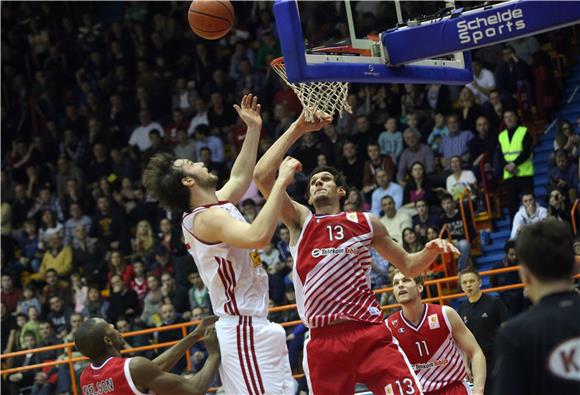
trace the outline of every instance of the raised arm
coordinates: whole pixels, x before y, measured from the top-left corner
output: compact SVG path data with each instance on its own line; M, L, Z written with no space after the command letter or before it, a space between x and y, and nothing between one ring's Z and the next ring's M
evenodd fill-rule
M275 180L276 170L280 165L287 152L305 133L319 130L331 122L332 118L328 115L321 120L310 123L305 120L303 112L298 119L292 123L283 135L278 138L257 163L254 172L254 180L261 193L268 199L271 194ZM298 229L308 215L309 211L306 207L295 202L285 193L280 202L282 207L280 215L283 222L292 230Z
M486 377L486 359L477 341L469 329L465 325L463 321L455 310L445 305L444 311L451 325L452 335L454 340L459 347L465 354L467 358L471 361L471 369L473 376L473 380L474 386L473 391L473 395L483 395Z
M202 320L193 331L183 338L176 344L165 351L152 361L162 370L166 372L172 369L175 365L185 354L192 346L203 338L206 328L217 321L217 316L209 316L202 319Z
M369 214L373 228L374 233L373 240L373 246L379 254L393 264L406 276L415 277L422 273L437 257L439 254L446 253L450 251L459 255L459 250L445 240L439 239L432 240L426 244L424 249L419 252L410 254L405 251L400 245L391 239L386 228L376 216Z
M206 394L210 383L217 372L220 361L220 353L215 328L207 328L205 333L206 345L209 355L202 369L195 375L191 378L187 379L181 376L165 372L158 367L154 362L142 357L135 357L130 362L129 368L131 376L138 389L142 392L146 392L150 390L159 395L191 395Z
M238 202L248 189L251 182L253 169L256 163L257 152L262 124L262 120L260 115L261 105L258 104L257 97L248 94L243 97L240 106L234 105L235 110L247 126L246 136L241 149L235 161L231 171L229 180L226 183L216 194L220 200L228 201L234 204Z
M194 228L196 237L209 243L223 242L229 245L240 248L261 248L270 242L274 234L282 206L282 200L286 193L286 187L293 182L295 173L301 170L301 163L293 158L287 157L280 166L279 177L275 182L268 199L265 204L251 224L236 220L220 208L210 208L196 217Z

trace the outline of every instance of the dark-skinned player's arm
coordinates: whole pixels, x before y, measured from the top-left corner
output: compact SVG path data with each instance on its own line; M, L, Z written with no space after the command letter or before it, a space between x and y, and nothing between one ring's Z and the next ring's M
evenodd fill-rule
M424 249L416 253L408 253L397 243L393 241L383 223L375 215L369 214L374 233L373 240L373 248L382 256L397 267L404 276L415 277L419 275L441 254L452 252L458 255L460 254L459 250L446 240L436 239L429 242L425 245Z
M320 120L313 122L306 122L304 116L303 112L296 121L292 123L288 129L280 136L259 160L254 170L254 179L259 190L269 200L276 177L276 171L289 149L306 133L317 131L329 124L333 119L329 116L325 116ZM287 193L282 199L281 219L287 226L292 233L299 229L311 211L306 207L292 200Z
M461 318L455 310L448 306L444 306L444 311L451 325L453 339L458 346L463 352L471 363L471 370L473 378L473 395L483 395L486 378L486 360L482 350L472 333L466 326Z
M286 157L280 166L279 176L274 184L270 196L254 220L251 224L235 219L222 209L218 208L211 208L199 214L195 219L192 231L197 238L207 243L215 243L222 242L234 247L248 249L262 248L270 242L276 229L284 196L286 196L286 189L294 180L294 175L301 170L301 163L292 157Z
M194 330L174 345L155 358L152 362L156 364L160 369L166 372L172 369L175 365L195 343L203 339L206 329L217 321L218 317L211 315L213 316L204 317Z
M243 97L241 101L240 106L234 105L236 111L247 127L246 135L244 141L230 172L230 178L221 189L216 192L218 199L222 201L228 201L236 205L248 189L252 180L253 169L256 163L257 153L262 125L262 120L260 114L261 106L254 95L248 94Z
M204 338L206 347L208 353L208 357L202 369L191 378L187 379L181 376L162 371L154 362L142 357L135 357L130 361L129 368L132 380L141 392L146 393L150 390L154 392L158 395L191 395L206 394L210 383L216 374L220 363L220 352L215 327L207 327Z

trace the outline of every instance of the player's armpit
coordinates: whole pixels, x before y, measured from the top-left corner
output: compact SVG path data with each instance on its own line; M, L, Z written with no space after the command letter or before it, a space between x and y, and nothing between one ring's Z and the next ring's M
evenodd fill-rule
M194 387L193 383L183 377L170 373L164 372L151 361L142 357L133 357L129 364L129 368L132 380L141 392L146 393L150 390L159 395L190 395L203 394L208 389L202 390Z

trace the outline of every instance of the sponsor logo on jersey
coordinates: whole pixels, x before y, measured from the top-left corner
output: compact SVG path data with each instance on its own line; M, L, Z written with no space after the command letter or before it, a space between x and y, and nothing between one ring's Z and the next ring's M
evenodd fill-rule
M548 356L548 368L552 374L563 379L570 380L580 381L580 337L576 337L563 342L558 345L552 350Z
M352 222L358 223L358 217L356 212L350 212L346 214L347 221L348 220Z
M438 316L435 314L431 314L433 315L428 316L428 319L429 327L431 330L440 328L440 323L439 325Z
M402 327L398 329L398 333L403 334L401 333L405 333L405 328Z
M485 311L481 316L481 318L488 318L488 315Z
M376 316L380 314L380 309L374 306L372 306L368 308L367 312L373 316Z
M394 327L397 327L398 325L398 319L394 319L393 321L392 319L392 323Z
M420 370L433 368L446 365L449 363L449 360L446 358L438 360L424 363L419 363L413 364L414 371L415 370Z
M322 256L333 255L343 254L358 255L358 251L356 248L350 247L339 247L337 248L331 248L313 249L311 253L312 257L317 258Z

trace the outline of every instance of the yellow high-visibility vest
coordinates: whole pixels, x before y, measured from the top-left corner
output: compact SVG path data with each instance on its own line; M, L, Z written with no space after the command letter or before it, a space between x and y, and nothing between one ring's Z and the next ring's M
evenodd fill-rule
M503 156L506 163L512 162L520 155L523 150L523 141L528 129L523 126L518 126L510 142L507 129L501 132L498 138ZM534 176L534 166L531 154L530 157L524 162L517 166L516 175L521 177L526 176ZM504 180L512 178L514 175L504 169L503 174L503 178Z

